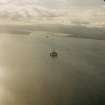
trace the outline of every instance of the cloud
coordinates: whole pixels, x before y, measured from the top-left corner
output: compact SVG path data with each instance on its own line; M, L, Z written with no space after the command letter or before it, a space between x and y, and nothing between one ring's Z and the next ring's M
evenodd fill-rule
M43 2L38 0L20 0L22 1L16 0L1 0L0 3L0 23L9 21L16 22L22 22L39 23L51 23L49 24L58 23L62 24L77 25L94 26L101 27L105 26L105 6L94 7L84 8L85 7L71 6L66 8L49 8L49 7L45 5L48 5L50 4L55 5L52 3L56 2L57 3L56 6L58 5L60 7L60 6L62 7L68 3L68 0L57 0L51 1L47 0L43 0ZM77 0L73 0L75 1Z

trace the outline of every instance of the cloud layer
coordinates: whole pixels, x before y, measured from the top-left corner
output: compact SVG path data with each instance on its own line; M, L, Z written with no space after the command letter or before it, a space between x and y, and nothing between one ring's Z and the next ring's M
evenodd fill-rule
M54 23L67 24L78 25L95 26L104 26L105 24L105 6L102 5L98 7L91 7L87 8L75 6L74 5L70 5L70 7L66 7L67 3L68 3L67 0L56 0L48 2L50 1L48 0L43 0L43 2L38 0L20 0L22 1L16 0L0 0L0 18L1 22L7 21L20 22L40 23ZM60 8L52 8L54 4L54 2L56 2L55 7L59 6L58 7ZM51 8L47 7L50 6L52 3L52 7ZM73 0L75 1L77 0ZM46 6L47 5L49 6Z

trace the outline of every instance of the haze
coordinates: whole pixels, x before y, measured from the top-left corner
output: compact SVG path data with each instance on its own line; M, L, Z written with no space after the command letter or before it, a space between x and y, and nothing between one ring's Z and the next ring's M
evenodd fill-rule
M34 24L39 23L37 24L41 23L46 24L44 23L56 24L60 23L61 24L70 24L68 25L75 24L79 24L91 26L99 26L103 27L105 24L104 19L105 21L105 10L104 1L102 0L87 0L89 1L83 0L46 0L9 0L0 0L0 23L2 24L16 23L16 22L20 23L24 22L25 23L30 23Z

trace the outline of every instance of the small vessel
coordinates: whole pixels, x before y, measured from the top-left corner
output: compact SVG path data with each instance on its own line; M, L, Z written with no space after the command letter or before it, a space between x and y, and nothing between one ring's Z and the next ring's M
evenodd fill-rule
M55 52L51 52L50 55L52 57L57 57L58 55L58 53L54 51Z
M50 52L50 56L53 57L57 57L58 55L58 53L53 49L54 50Z

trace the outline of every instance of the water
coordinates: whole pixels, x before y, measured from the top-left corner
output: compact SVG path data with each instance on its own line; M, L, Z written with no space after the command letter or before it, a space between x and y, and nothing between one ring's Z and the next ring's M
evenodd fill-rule
M40 32L34 32L33 34L27 35L7 34L3 34L3 32L0 36L0 105L105 105L105 41L103 40L96 40L75 38L56 36L51 35L47 38L45 33L40 34ZM58 53L59 54L57 58L51 58L49 54L49 49L51 48L55 48Z

